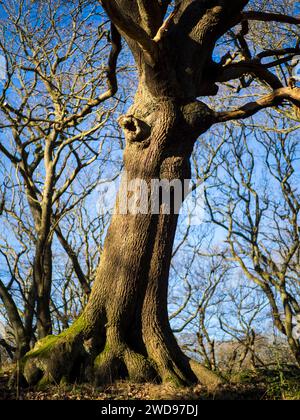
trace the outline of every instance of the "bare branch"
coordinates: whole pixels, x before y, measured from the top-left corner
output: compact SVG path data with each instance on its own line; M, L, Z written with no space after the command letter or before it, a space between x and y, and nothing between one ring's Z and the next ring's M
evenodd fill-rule
M261 81L267 83L272 89L276 90L283 87L283 86L279 78L256 60L249 61L243 61L239 63L234 63L226 66L222 68L214 81L224 83L232 80L239 79L248 74L252 74Z
M252 116L261 110L266 108L271 107L277 106L285 100L292 102L296 106L300 107L300 89L296 88L285 87L277 90L259 100L249 103L245 105L238 109L230 111L224 112L218 112L214 115L216 115L217 122L224 122L228 121L241 119L245 119Z
M121 37L116 27L112 23L111 28L111 50L109 58L107 73L107 81L108 89L102 94L98 98L89 101L87 105L83 108L79 114L72 115L64 120L64 125L71 125L76 121L80 120L90 113L94 108L98 106L103 102L114 96L118 89L117 77L116 75L117 61L122 48Z
M299 17L295 17L282 14L273 13L261 12L252 11L249 11L241 13L242 20L252 20L266 22L274 22L298 25L300 24L300 19Z

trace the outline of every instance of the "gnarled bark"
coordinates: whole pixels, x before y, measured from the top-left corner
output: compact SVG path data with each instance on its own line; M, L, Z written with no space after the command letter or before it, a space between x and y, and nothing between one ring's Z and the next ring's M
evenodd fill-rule
M101 0L102 4L114 24L113 29L122 35L132 51L138 70L140 82L133 107L119 121L124 131L127 143L124 159L127 180L142 179L149 187L153 179L182 180L190 178L190 158L195 142L200 135L209 129L212 124L238 118L245 118L266 107L276 105L287 98L298 106L299 89L279 89L268 97L235 111L217 114L196 98L200 96L216 95L218 91L216 82L228 79L228 67L213 62L213 53L216 42L226 31L246 18L241 13L248 0L234 0L227 2L220 0L182 0L169 17L164 18L168 1ZM219 379L202 367L191 361L182 353L171 331L167 311L168 280L170 263L178 216L173 208L169 215L164 214L161 202L160 211L156 214L123 214L118 210L113 217L107 236L97 276L87 305L82 315L69 330L57 337L47 338L25 357L24 374L29 382L79 378L82 372L93 375L99 381L110 381L124 377L140 380L156 379L177 384L193 383L200 379L203 383L218 384ZM281 85L256 61L255 74L277 88ZM246 66L229 76L234 78L254 71L252 66ZM120 208L121 192L115 208Z
M50 337L39 343L35 349L26 356L24 372L28 382L68 379L79 375L83 368L85 373L92 370L97 381L109 381L122 377L130 377L136 381L159 380L180 384L189 384L197 381L197 376L194 372L187 357L181 351L174 337L169 324L167 309L168 281L170 263L178 216L172 208L170 214L163 214L161 202L159 214L122 214L120 208L123 190L121 189L116 206L116 213L113 217L107 236L96 280L88 303L80 319L68 330L58 337ZM211 122L211 111L203 104L197 101L185 104L168 97L154 98L140 90L136 98L135 104L126 116L121 119L127 141L124 159L126 172L124 176L127 182L139 178L149 185L149 195L146 199L151 200L151 180L184 180L190 178L190 166L189 159L199 132L208 128ZM213 375L212 380L218 382Z

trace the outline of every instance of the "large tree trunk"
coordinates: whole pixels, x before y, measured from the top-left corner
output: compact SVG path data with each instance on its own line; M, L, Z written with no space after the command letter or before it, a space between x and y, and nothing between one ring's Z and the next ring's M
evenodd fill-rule
M122 214L121 210L114 215L107 236L96 280L87 305L81 317L67 330L58 337L49 337L42 341L26 356L24 373L29 383L52 380L57 382L63 377L71 379L89 370L100 381L109 381L122 377L129 377L135 380L147 380L155 378L172 383L190 383L198 381L218 383L216 376L192 362L182 353L170 328L167 309L168 281L172 250L178 217L174 209L168 214L164 214L162 202L158 214ZM212 2L196 2L184 0L173 14L173 21L163 21L167 3L121 0L114 1L102 0L102 4L115 25L112 29L113 49L109 64L109 83L112 91L117 82L113 72L116 66L116 54L120 46L119 33L124 37L134 56L139 75L139 86L133 107L119 121L126 138L124 163L127 180L141 179L149 185L153 179L182 180L190 178L190 159L195 141L216 122L216 113L196 99L201 96L216 94L218 89L211 77L215 71L212 61L213 49L218 38L239 21L239 13L246 4L247 0L234 0L228 4L217 0ZM115 207L119 210L122 191Z
M140 214L124 213L120 207L124 191L122 187L117 201L115 214L112 219L105 243L100 265L89 301L82 315L71 328L59 336L47 338L39 343L26 357L25 375L29 383L35 382L40 379L57 381L64 377L72 379L83 371L87 372L87 366L93 366L93 372L98 381L109 381L126 376L139 381L157 378L178 384L197 382L197 376L191 367L189 359L182 353L170 328L167 307L169 269L178 216L173 205L170 214L164 214L162 202L158 214ZM204 104L198 102L188 103L179 103L171 98L155 98L142 90L137 93L135 104L127 115L120 119L120 123L124 129L127 142L124 159L125 169L124 179L127 183L135 179L143 179L149 187L148 200L151 201L151 180L184 180L190 178L190 165L189 161L200 126L205 129L209 126L210 112ZM203 369L198 368L197 373L214 383L216 378L212 377ZM126 199L133 199L129 192Z
M50 308L50 303L52 280L52 258L51 241L38 239L36 246L36 251L33 269L33 280L35 285L37 306L36 308L37 324L37 335L39 339L43 338L52 333L52 324Z
M237 37L240 41L248 31L247 15L241 13L249 0L178 1L171 15L166 12L171 1L121 0L100 0L112 23L112 49L108 69L108 91L95 100L95 106L116 92L116 62L121 43L120 35L125 39L133 54L139 75L139 86L134 105L120 121L125 133L127 144L124 159L126 174L129 180L140 178L150 185L152 179L183 180L190 177L189 161L195 140L213 124L248 117L267 107L276 105L286 99L299 104L299 90L291 88L282 88L279 80L258 62L242 68L233 64L216 63L213 59L216 43L228 30L241 23L242 31ZM87 305L83 313L73 326L57 337L46 337L26 356L24 373L30 384L41 379L58 381L63 377L72 379L89 370L101 381L124 377L142 380L157 377L164 381L179 383L195 382L197 376L210 380L208 373L189 361L179 348L170 328L167 311L168 278L172 249L177 223L177 216L174 211L165 216L160 205L160 214L116 214L113 218L108 233L96 280ZM217 83L239 78L252 72L275 90L272 94L233 111L215 112L196 99L202 96L216 95L218 91ZM51 197L51 152L48 157L49 177L48 197ZM273 20L273 13L262 19ZM46 212L49 224L51 211ZM82 117L86 112L83 105Z

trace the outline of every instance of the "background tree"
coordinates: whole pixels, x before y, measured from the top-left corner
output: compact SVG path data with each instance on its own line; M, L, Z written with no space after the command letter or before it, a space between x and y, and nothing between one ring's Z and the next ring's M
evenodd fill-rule
M223 166L216 175L219 181L215 181L223 195L216 194L212 199L213 188L207 186L206 195L210 216L215 223L227 230L228 234L227 239L232 257L239 265L247 277L261 288L267 298L272 311L275 326L287 339L295 358L299 365L299 354L300 344L298 338L294 336L293 332L299 312L299 275L295 273L294 265L297 264L299 249L299 204L298 175L296 169L298 158L298 139L291 134L284 133L284 129L278 131L275 137L263 131L256 129L251 142L243 129L239 138L231 137L230 150L226 155ZM263 170L260 179L257 175ZM280 124L286 124L281 118Z
M45 2L17 1L11 2L0 2L2 24L0 38L0 52L6 63L6 79L1 89L0 112L1 141L0 148L4 181L2 213L8 220L2 226L10 226L10 230L2 232L2 245L1 260L11 273L9 281L1 281L1 294L13 328L22 332L22 341L15 333L19 354L23 355L29 350L30 342L35 340L35 325L38 339L52 332L51 295L53 280L53 241L55 235L71 262L79 282L85 293L89 295L92 276L83 269L62 225L64 219L80 202L91 194L105 170L105 163L108 155L113 159L109 134L103 130L105 123L118 105L118 101L108 102L115 92L114 60L120 46L115 43L108 66L107 61L110 53L109 30L101 10L90 1L78 0L69 3L49 0ZM25 305L20 305L19 297L13 293L18 287ZM12 316L18 310L23 310L23 316ZM111 175L117 175L111 164Z

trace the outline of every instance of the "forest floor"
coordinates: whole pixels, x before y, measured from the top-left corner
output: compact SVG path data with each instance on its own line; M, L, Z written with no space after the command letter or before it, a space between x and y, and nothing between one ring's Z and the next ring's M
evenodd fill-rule
M9 387L10 369L5 368L0 373L0 400L118 400L173 400L177 401L192 400L295 400L300 400L300 377L299 372L274 371L270 371L258 374L246 371L239 373L232 382L221 386L213 392L209 392L205 387L199 385L194 387L175 389L164 385L142 384L138 384L127 382L119 382L113 385L102 387L94 387L87 384L63 385L51 386L41 390L37 390L29 388L22 388L18 389Z

